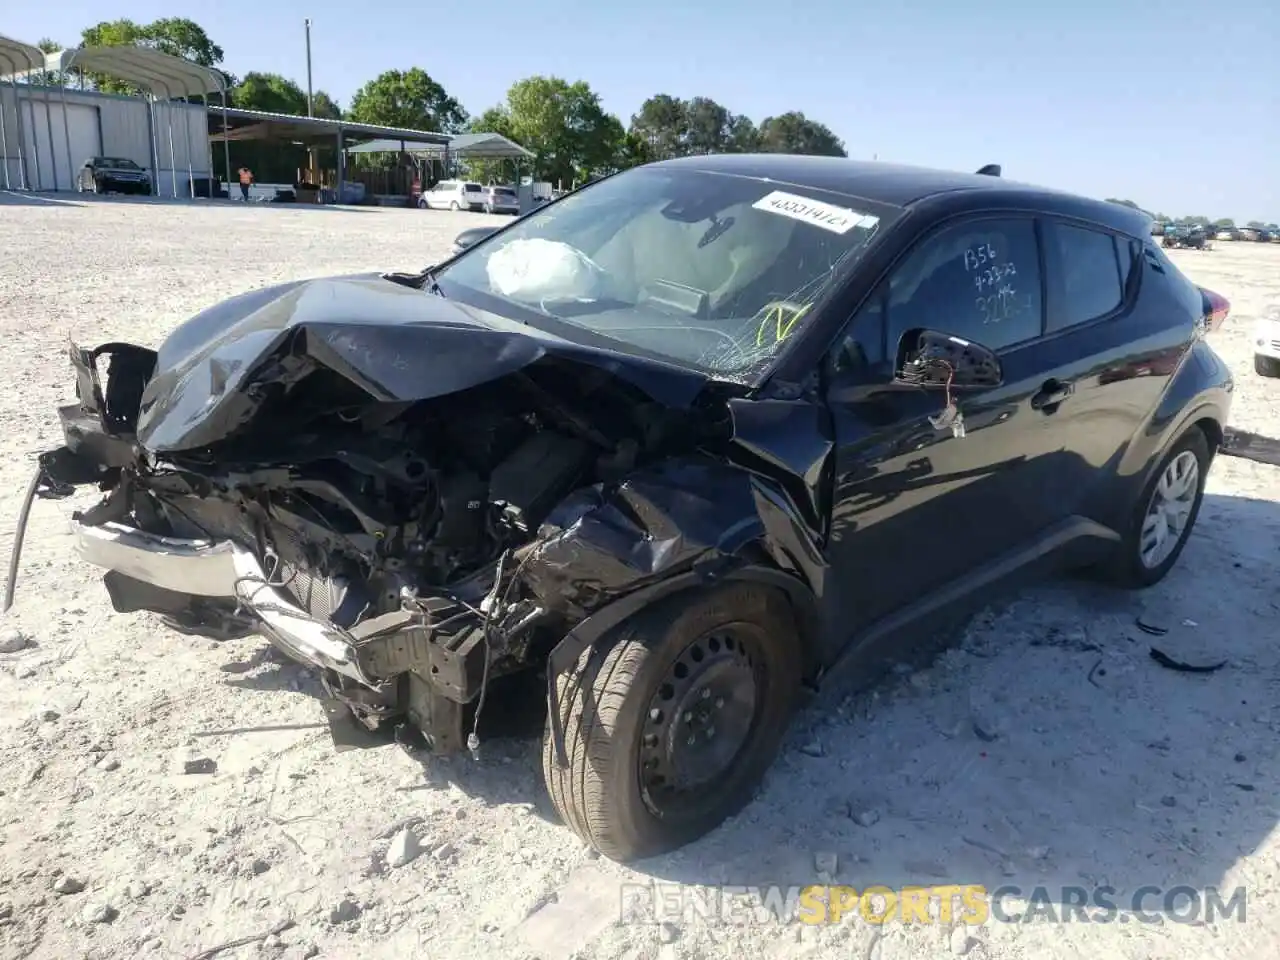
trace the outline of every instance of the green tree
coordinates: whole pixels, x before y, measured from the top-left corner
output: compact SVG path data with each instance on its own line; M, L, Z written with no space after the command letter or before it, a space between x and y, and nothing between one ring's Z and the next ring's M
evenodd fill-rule
M631 117L630 133L646 145L647 155L656 161L684 155L687 151L686 142L689 125L685 102L668 94L658 94L645 100L638 112Z
M743 115L736 115L731 119L729 139L726 152L739 153L753 152L759 149L760 135L759 131L751 119Z
M307 96L297 83L281 75L272 73L250 72L231 91L231 104L239 108L302 116L307 116ZM331 97L323 91L314 91L312 100L314 116L336 120L341 117L341 111Z
M84 30L81 36L81 46L131 46L146 47L169 55L181 57L206 67L215 67L222 62L224 50L210 39L202 27L187 18L163 18L147 24L140 24L128 19L101 22ZM104 92L113 93L135 94L139 92L135 86L110 76L89 73L88 77L96 88Z
M1246 227L1252 229L1267 229L1266 224L1258 220L1251 220L1247 222Z
M802 112L792 111L779 116L766 118L759 126L758 149L764 152L845 157L847 153L843 142L825 125L807 118Z
M461 105L424 71L415 67L407 71L391 70L366 83L354 96L349 116L353 121L412 129L450 133L465 129L468 117Z
M598 97L585 81L569 82L557 76L534 76L516 82L509 90L505 102L482 115L490 129L501 133L535 153L534 175L551 182L567 184L618 168L626 156L627 138L620 122L602 108Z
M756 149L759 134L749 117L734 114L714 99L699 96L684 101L667 94L658 94L644 101L639 112L632 116L629 134L646 144L646 156L655 160L687 155L746 152Z
M1235 227L1235 221L1231 218L1221 218L1214 221L1212 225L1220 229L1231 229Z

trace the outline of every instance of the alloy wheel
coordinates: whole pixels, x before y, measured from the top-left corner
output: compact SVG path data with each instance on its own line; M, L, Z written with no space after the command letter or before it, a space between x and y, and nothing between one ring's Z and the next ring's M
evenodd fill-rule
M1148 569L1159 567L1172 553L1183 537L1198 495L1200 474L1199 461L1194 451L1184 450L1171 460L1162 473L1153 491L1144 516L1139 543L1140 562Z

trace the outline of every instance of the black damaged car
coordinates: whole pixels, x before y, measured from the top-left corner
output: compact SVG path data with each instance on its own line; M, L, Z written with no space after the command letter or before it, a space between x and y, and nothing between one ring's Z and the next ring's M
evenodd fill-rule
M1131 588L1164 578L1186 544L1228 416L1233 380L1204 337L1227 316L1226 300L1189 282L1151 238L1149 220L1128 208L1005 181L994 167L968 175L827 158L738 155L678 159L618 173L538 209L424 272L297 281L244 294L194 316L156 349L117 342L71 352L79 399L59 410L66 445L41 456L31 496L60 497L93 483L104 495L73 521L79 551L100 567L116 611L155 610L178 630L220 636L259 632L295 659L320 668L329 692L369 728L410 723L441 753L477 747L476 724L499 679L526 672L546 688L545 779L556 808L574 832L609 857L626 860L672 849L704 834L746 803L770 766L803 693L902 653L903 646L1031 575L1086 570Z

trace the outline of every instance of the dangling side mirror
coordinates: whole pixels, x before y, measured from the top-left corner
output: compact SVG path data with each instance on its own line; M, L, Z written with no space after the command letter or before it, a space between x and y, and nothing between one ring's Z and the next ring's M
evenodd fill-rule
M893 382L926 388L981 389L999 386L1003 381L1002 367L994 351L982 345L940 331L920 329L907 331L899 341Z

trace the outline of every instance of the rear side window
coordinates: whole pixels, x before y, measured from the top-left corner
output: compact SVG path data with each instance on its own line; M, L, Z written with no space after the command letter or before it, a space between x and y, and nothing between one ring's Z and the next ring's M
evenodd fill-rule
M1124 285L1121 272L1117 238L1109 233L1061 223L1049 223L1047 233L1049 253L1059 274L1059 301L1048 317L1048 332L1069 327L1102 317L1119 309L1124 301Z
M1153 241L1147 241L1143 246L1143 261L1146 270L1153 275L1152 279L1159 278L1157 283L1171 292L1185 309L1189 317L1193 319L1201 316L1204 310L1202 295L1199 288L1186 277L1169 258L1162 248Z
M1122 289L1128 294L1130 280L1133 278L1133 272L1134 263L1140 254L1141 244L1135 240L1116 237L1117 254L1120 272L1120 280Z
M468 183L464 185L467 192L480 192L484 189L478 184L472 183Z

